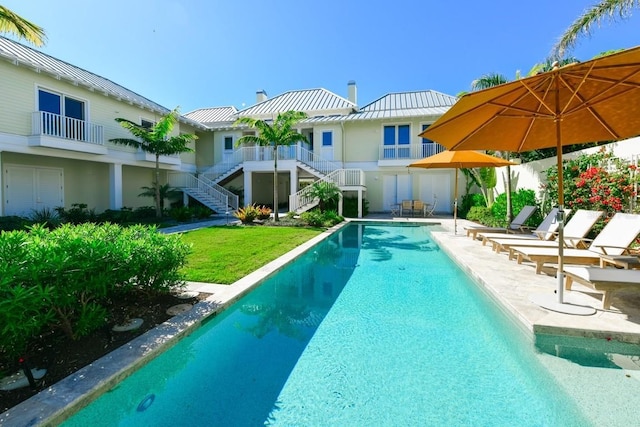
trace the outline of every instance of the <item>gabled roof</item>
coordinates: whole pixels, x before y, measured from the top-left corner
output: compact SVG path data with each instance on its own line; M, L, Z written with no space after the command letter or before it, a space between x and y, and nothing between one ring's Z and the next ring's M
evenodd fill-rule
M293 91L289 91L270 99L264 101L242 110L238 111L238 117L250 116L249 117L272 115L290 110L303 111L310 116L321 114L328 114L329 111L337 112L343 110L345 114L355 109L356 105L348 100L322 88L317 89L313 89Z
M206 125L213 125L227 123L231 123L235 121L238 110L233 106L227 106L225 107L218 107L198 109L183 115L188 118L197 121Z
M37 72L45 72L60 80L65 80L79 86L83 86L89 89L117 99L164 115L170 110L136 93L105 78L68 63L4 37L0 36L0 58L4 58L16 65L25 66ZM195 126L202 127L200 123L182 117L182 121L186 122Z

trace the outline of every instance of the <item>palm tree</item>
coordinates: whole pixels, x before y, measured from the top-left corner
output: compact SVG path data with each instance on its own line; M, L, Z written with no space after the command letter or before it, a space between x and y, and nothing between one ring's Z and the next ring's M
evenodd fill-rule
M130 131L132 135L139 139L119 138L110 139L110 142L133 147L155 155L155 178L154 182L155 186L156 217L161 219L162 215L160 188L160 176L159 157L162 155L173 155L185 152L192 151L188 145L198 137L192 134L182 134L175 136L170 136L179 116L178 107L164 116L150 128L123 118L114 119L124 128Z
M12 34L20 38L24 39L28 42L40 47L45 44L46 36L43 28L21 17L10 10L3 6L0 6L0 33L7 33Z
M495 73L488 73L473 81L471 85L472 91L476 91L500 85L508 82L508 79L503 75ZM507 223L511 222L513 218L513 210L511 194L511 171L510 166L507 166L505 188L507 208L506 217ZM488 178L493 178L493 184L495 187L495 168L481 168L484 169L490 169L493 173L488 171L483 171L481 182L492 181ZM510 152L503 152L503 156L506 160L510 159ZM488 206L491 202L489 199L490 195L487 191L486 197ZM518 70L516 73L516 79L520 79L520 74Z
M294 125L308 116L303 112L291 110L283 113L279 113L275 120L271 124L268 121L246 117L243 117L236 120L235 124L244 124L259 131L259 135L247 135L242 137L237 141L236 145L240 145L244 143L254 143L260 146L273 146L274 170L274 196L273 201L274 221L279 221L278 208L278 182L277 159L277 148L282 145L289 146L300 141L308 142L306 137L293 128Z
M153 181L152 186L144 186L140 188L145 191L137 195L140 197L150 197L155 200L159 193L160 204L160 208L164 211L165 199L173 199L177 198L181 195L181 191L175 188L173 188L167 183L163 185L160 185L159 190L157 187L157 183Z
M338 203L341 194L341 190L335 183L327 181L315 181L311 186L309 192L309 196L318 199L318 206L321 212L325 212L327 210L327 206L333 206Z
M557 58L563 57L566 52L574 47L580 35L590 35L592 27L595 24L599 26L602 21L607 18L611 21L615 21L617 17L623 19L628 18L631 14L631 9L639 4L638 0L602 0L587 10L577 18L559 39L552 49L552 57Z

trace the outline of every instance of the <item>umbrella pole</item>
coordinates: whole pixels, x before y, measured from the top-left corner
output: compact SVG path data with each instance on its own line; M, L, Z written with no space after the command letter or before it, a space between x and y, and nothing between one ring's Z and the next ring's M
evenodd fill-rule
M454 234L457 234L457 205L458 185L458 168L456 168L455 171L455 175L454 196Z
M564 276L563 272L564 254L564 214L563 167L561 137L560 119L556 117L557 158L558 180L558 258L557 281L557 295L558 303L563 304L564 302L564 286L563 282ZM556 98L556 104L558 101Z

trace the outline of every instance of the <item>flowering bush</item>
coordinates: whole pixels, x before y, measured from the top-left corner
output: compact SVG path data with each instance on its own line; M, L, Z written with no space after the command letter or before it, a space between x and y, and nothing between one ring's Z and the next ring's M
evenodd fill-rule
M640 177L636 170L636 166L625 160L614 157L611 153L601 152L589 155L583 155L573 160L568 161L563 164L563 174L565 206L574 210L580 209L601 210L605 212L605 218L609 218L618 211L630 212L638 209L633 205L636 195L636 186ZM557 166L547 169L547 184L542 186L549 196L550 202L556 203L558 194L558 181ZM603 224L599 224L593 231L597 232L601 229Z

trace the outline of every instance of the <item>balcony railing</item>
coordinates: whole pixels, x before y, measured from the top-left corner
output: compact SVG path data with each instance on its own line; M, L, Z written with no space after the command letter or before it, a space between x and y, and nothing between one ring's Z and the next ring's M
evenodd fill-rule
M43 135L72 140L99 145L104 145L104 130L103 126L64 116L43 111L33 112L32 119L32 130L34 135Z
M419 143L421 144L402 145L386 146L384 145L380 147L379 156L379 160L386 160L419 159L432 156L446 150L445 146L435 143L425 143L427 144Z

